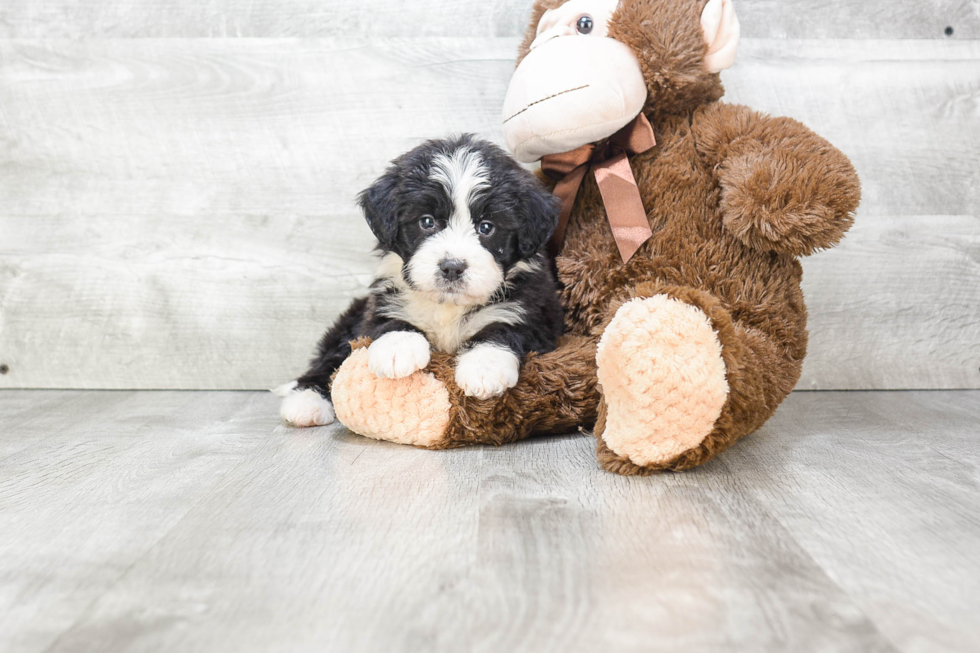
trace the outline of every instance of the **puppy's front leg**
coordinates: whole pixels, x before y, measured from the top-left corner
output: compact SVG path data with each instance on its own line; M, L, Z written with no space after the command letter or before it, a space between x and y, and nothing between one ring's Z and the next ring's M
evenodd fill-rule
M458 356L455 377L456 384L463 390L466 395L482 399L487 399L498 396L517 384L521 359L510 344L492 340L476 341L465 351Z
M392 379L404 378L427 366L430 359L430 346L424 335L409 324L398 321L392 321L381 326L372 332L373 341L368 350L368 368L377 377Z

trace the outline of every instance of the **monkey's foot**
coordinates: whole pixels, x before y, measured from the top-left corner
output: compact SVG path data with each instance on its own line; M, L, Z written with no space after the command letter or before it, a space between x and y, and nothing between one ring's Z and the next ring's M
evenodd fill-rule
M701 443L711 432L725 404L729 390L720 342L708 318L699 308L662 294L634 299L620 307L599 342L596 357L605 410L596 429L601 455L604 444L614 455L602 464L608 469L622 473L638 473L668 466L670 462Z
M447 387L430 373L421 370L399 379L379 378L369 368L369 347L361 347L354 350L337 372L332 384L331 392L337 419L351 431L370 438L426 447L437 445L444 438L449 420L450 401Z

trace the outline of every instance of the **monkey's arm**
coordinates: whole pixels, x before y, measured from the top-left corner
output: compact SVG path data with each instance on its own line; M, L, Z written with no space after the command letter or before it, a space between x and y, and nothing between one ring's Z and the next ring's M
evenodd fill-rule
M721 190L720 211L725 227L749 247L801 256L835 245L853 223L853 215L860 201L860 182L852 165L845 155L797 121L789 118L774 118L745 107L718 102L701 108L694 114L692 126L698 152L706 163L715 170Z

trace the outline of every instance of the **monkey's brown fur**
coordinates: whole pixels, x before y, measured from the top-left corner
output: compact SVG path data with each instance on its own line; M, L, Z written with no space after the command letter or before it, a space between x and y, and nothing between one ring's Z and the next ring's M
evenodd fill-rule
M769 117L745 107L718 102L724 92L718 75L703 70L706 48L698 21L706 0L623 0L610 25L610 36L630 46L637 56L649 91L644 111L655 131L656 147L629 158L654 236L624 265L610 230L594 177L587 174L570 218L563 247L557 260L568 334L555 352L527 357L518 385L497 400L483 401L465 397L453 381L453 357L434 352L429 369L449 390L451 408L445 436L432 449L479 443L503 444L537 433L558 433L595 425L600 465L619 474L646 474L662 469L686 469L705 462L763 424L797 383L807 346L806 311L800 286L802 270L797 258L835 245L849 228L860 199L860 185L853 167L843 154L795 120ZM642 467L610 450L603 439L606 411L596 374L596 345L605 327L625 300L664 294L699 308L707 316L721 344L729 391L719 419L701 444L662 464ZM538 0L519 55L525 56L542 12L563 2Z

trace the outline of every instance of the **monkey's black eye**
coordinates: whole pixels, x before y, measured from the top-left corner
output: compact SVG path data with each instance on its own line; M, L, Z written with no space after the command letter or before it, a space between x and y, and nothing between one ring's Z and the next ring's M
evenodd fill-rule
M430 231L434 229L437 225L435 218L429 215L426 215L419 219L419 225L422 229L426 231Z
M593 20L591 16L587 15L582 15L584 16L579 17L576 24L576 28L579 34L589 34L593 29Z
M478 226L478 231L482 236L488 236L492 234L495 230L495 226L491 222L487 221L482 221Z

